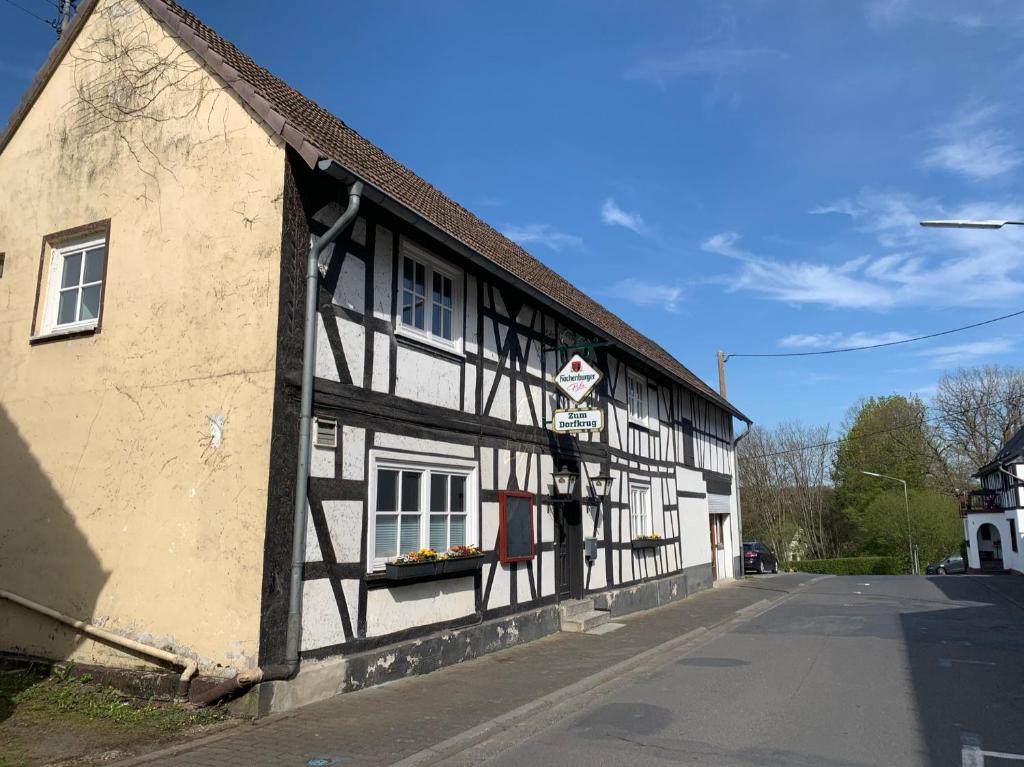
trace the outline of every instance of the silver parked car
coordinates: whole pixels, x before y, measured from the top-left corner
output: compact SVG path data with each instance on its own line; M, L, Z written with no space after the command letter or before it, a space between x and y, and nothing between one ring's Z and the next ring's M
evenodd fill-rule
M966 564L964 558L958 553L948 556L939 562L928 565L925 571L927 575L941 575L966 572Z

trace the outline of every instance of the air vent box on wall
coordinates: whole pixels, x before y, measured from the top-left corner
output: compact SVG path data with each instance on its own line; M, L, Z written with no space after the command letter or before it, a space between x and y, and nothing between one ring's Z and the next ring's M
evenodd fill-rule
M314 418L314 438L313 443L315 447L326 449L337 449L338 427L337 421L328 419Z

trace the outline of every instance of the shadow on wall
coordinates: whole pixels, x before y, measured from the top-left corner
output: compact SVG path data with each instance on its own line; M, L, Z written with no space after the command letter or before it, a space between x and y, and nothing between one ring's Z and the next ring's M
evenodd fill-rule
M5 409L0 404L0 589L15 593L79 619L91 620L97 598L108 577L61 497L45 474ZM83 640L77 633L48 618L0 598L0 652L59 660L67 659ZM0 700L0 720L9 708L8 702Z
M927 745L927 764L989 764L973 749L1024 755L1024 733L1019 726L1024 697L1024 666L1019 662L1024 653L1024 578L997 576L939 576L927 578L940 594L954 603L937 610L905 611L900 617L908 654L908 662L923 742Z

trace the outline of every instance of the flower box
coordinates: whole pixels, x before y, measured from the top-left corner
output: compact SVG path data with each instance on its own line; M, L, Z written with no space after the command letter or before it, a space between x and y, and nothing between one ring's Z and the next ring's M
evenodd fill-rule
M386 575L389 580L402 580L427 577L438 574L441 570L443 562L433 560L429 561L402 564L390 563L386 563Z
M442 571L445 573L470 572L481 568L485 558L483 554L457 557L450 557L442 561Z
M656 539L648 538L640 538L631 540L631 545L634 550L638 549L653 548L663 544L664 540L660 538Z

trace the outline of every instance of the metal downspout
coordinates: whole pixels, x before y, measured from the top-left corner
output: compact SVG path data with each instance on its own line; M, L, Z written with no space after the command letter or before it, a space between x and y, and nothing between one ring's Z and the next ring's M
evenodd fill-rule
M208 705L247 686L263 681L285 680L293 677L298 670L302 615L302 588L305 557L307 514L307 499L311 450L312 398L315 372L319 278L327 273L331 257L323 253L358 213L363 190L363 182L357 181L350 186L348 207L326 233L313 242L307 257L303 358L301 385L299 452L296 473L289 606L286 634L285 658L282 663L240 673L195 699L196 705Z

